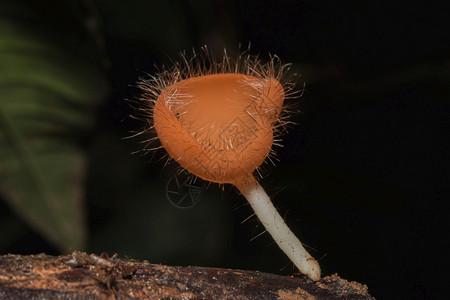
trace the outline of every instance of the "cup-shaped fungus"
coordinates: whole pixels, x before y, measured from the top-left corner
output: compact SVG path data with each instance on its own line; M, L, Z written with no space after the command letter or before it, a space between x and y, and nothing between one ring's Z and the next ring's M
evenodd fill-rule
M284 96L282 86L276 79L264 80L248 75L228 73L224 74L214 74L186 79L167 87L157 99L154 109L154 125L158 136L163 146L169 154L173 158L184 168L195 175L209 181L220 183L233 183L239 178L250 174L263 163L271 149L273 141L272 127L281 109Z
M150 98L144 96L143 100L152 102L153 106L146 106L152 110L154 128L161 143L170 156L189 172L205 180L222 184L227 183L235 185L247 199L261 222L280 247L302 273L314 280L320 280L320 268L317 262L304 248L300 242L290 230L272 204L270 199L252 174L265 160L271 151L274 139L274 128L278 122L286 92L280 81L283 69L282 65L275 65L273 60L266 64L261 64L258 59L247 56L232 63L225 53L222 63L210 62L208 68L204 63L197 67L188 63L183 70L178 64L174 69L162 73L148 81L141 82L141 86ZM144 108L143 113L149 111Z

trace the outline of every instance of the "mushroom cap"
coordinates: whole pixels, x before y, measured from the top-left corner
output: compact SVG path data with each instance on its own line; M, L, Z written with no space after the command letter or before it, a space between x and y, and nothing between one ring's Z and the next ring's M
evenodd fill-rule
M237 73L222 73L195 77L179 81L165 88L157 99L154 107L153 118L155 129L162 145L171 157L177 161L181 166L200 178L217 183L233 183L237 179L252 172L263 163L270 151L273 143L273 126L277 121L284 101L284 91L282 86L275 78L265 79Z

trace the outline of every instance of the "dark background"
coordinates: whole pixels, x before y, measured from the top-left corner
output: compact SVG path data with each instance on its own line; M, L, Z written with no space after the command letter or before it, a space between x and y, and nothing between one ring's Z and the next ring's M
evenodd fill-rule
M324 275L338 273L341 277L367 284L372 295L380 299L427 299L443 297L439 287L447 267L445 240L449 239L448 216L449 210L448 165L450 53L448 11L435 3L339 1L145 1L22 1L24 8L40 15L55 35L79 39L92 39L111 85L109 96L99 110L96 125L83 142L89 158L85 202L89 224L89 239L87 251L117 253L121 256L174 265L195 265L258 270L280 274L295 274L293 267L267 234L249 241L262 230L255 219L240 223L253 213L243 198L231 187L220 188L212 184L195 208L181 210L173 207L163 195L168 173L163 161L130 154L141 147L135 139L121 139L144 125L128 116L132 111L125 99L134 99L140 94L135 84L139 77L157 72L155 66L178 58L179 53L206 45L220 57L224 47L232 54L237 54L239 43L244 49L251 42L251 52L267 59L269 54L276 54L286 63L292 63L292 71L299 73L298 87L307 86L300 103L301 112L291 117L296 123L283 138L284 147L276 149L280 162L267 173L262 183L291 227L320 262ZM7 205L0 202L0 218L7 219L14 237L0 244L0 253L59 253L46 240L10 211ZM97 21L96 34L86 34L85 21L90 18Z

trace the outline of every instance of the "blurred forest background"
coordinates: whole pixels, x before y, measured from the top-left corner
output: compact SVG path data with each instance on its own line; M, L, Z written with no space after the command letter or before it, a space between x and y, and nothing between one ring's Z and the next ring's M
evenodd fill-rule
M44 252L55 255L77 249L98 253L105 251L136 259L171 265L193 265L257 270L281 274L294 274L293 267L267 234L253 240L262 230L255 219L242 223L253 211L231 186L222 190L213 184L204 192L200 202L191 209L177 209L164 196L170 168L164 168L164 162L132 153L141 147L136 139L122 139L145 125L129 117L132 111L126 99L136 99L140 93L136 86L138 78L157 72L155 67L178 58L180 51L190 52L206 44L219 57L225 47L231 55L238 54L238 44L265 59L275 53L298 74L298 88L307 87L299 105L302 112L291 117L298 125L291 127L278 151L279 161L261 182L291 227L320 262L324 275L338 273L344 278L367 284L372 295L381 299L439 299L439 276L448 270L445 245L450 235L448 224L449 202L449 131L450 60L448 11L432 3L343 1L276 1L170 0L166 1L46 0L35 1L0 0L0 253L32 254Z

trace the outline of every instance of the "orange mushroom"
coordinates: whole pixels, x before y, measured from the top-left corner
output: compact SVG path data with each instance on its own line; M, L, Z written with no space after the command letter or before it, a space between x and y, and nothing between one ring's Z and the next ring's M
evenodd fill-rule
M320 280L320 268L317 262L309 255L300 242L290 230L276 210L266 193L253 176L253 172L263 163L271 151L274 138L274 127L278 123L286 93L285 89L280 82L283 66L272 61L264 65L257 59L250 56L240 57L233 63L225 54L221 64L209 60L209 65L204 64L196 65L189 64L183 69L177 64L173 70L166 71L155 77L150 81L143 81L140 86L148 93L142 100L153 102L153 124L161 144L171 157L191 173L205 180L222 184L227 183L235 185L247 199L262 223L277 243L301 272L314 280Z
M186 79L167 87L157 99L153 115L155 128L161 143L171 157L175 159L181 166L202 179L219 183L234 183L236 179L250 174L263 163L271 149L273 141L273 134L272 127L277 119L283 103L284 93L281 85L276 79L264 80L248 75L228 73L224 74L214 74Z

